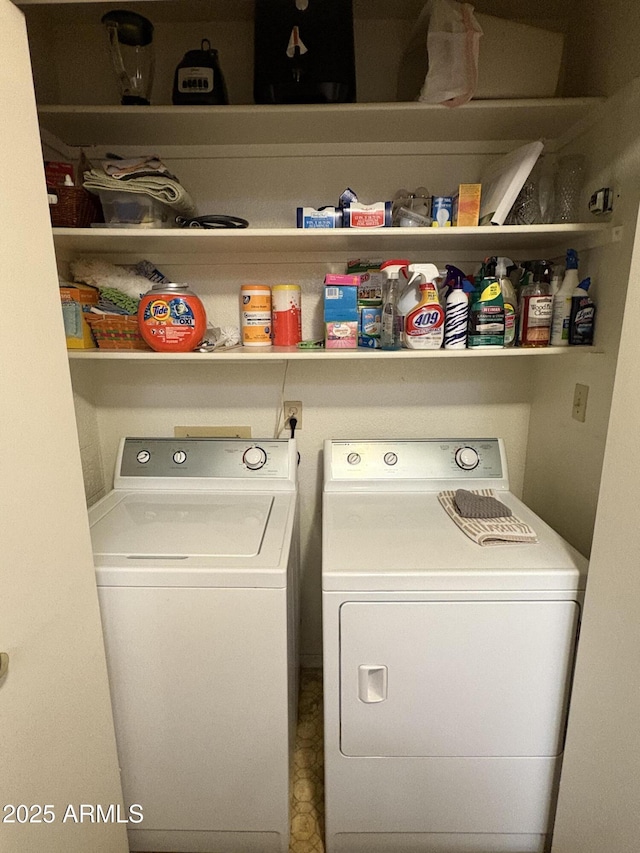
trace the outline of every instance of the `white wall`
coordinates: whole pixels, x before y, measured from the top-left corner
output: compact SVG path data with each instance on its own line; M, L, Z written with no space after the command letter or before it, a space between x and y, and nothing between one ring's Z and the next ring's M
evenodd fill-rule
M586 153L587 174L583 196L583 207L590 193L600 187L613 185L617 191L612 223L624 223L619 242L580 253L580 278L592 277L592 294L598 305L595 342L602 354L574 354L558 368L554 364L542 362L536 365L524 493L525 500L583 553L588 555L598 499L600 474L607 430L610 403L634 238L634 228L640 197L640 122L637 117L640 106L640 84L636 82L628 85L598 113L599 118L585 135L573 140L568 150L580 149ZM572 401L576 382L589 386L586 420L583 424L572 418Z
M637 331L640 319L640 230L635 235L635 245L612 406L581 635L563 767L553 847L555 853L636 853L640 836L640 776L637 769L640 725L640 667L638 653L640 646L640 530L637 518L640 499L640 464L635 450L640 423L640 398L638 394L640 347Z

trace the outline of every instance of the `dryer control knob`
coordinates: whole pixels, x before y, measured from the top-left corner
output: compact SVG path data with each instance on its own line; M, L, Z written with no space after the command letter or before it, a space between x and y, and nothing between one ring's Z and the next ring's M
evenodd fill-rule
M137 453L136 458L139 464L145 464L150 461L151 455L148 450L142 450Z
M186 452L182 450L178 450L173 453L173 461L177 464L182 464L186 461L187 457Z
M360 463L362 457L357 453L353 452L348 454L347 459L348 464L352 465L356 465Z
M398 458L396 453L392 452L387 452L384 456L384 460L385 464L389 466L393 466L397 464Z
M479 456L476 450L470 447L463 447L457 449L455 453L455 461L459 468L466 470L471 470L477 467L479 463Z
M267 454L261 447L255 446L247 449L243 456L243 461L247 468L251 470L257 470L263 467L267 460Z

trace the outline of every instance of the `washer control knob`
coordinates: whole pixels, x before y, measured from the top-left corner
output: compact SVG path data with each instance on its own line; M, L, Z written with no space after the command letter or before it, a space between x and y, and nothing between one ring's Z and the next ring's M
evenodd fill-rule
M136 458L139 464L145 464L150 461L151 455L148 450L142 450L137 453Z
M182 464L186 461L187 457L187 453L182 450L178 450L173 453L173 461L177 464Z
M398 458L396 453L392 452L389 452L384 455L384 460L385 464L389 466L393 466L397 464Z
M251 470L257 470L263 467L267 460L267 454L261 447L253 446L246 450L243 456L243 461L246 467Z
M358 465L361 461L361 456L357 453L353 452L348 454L347 459L348 464L353 465Z
M479 463L479 456L476 450L470 447L461 447L456 450L455 455L455 461L459 468L466 470L471 470L477 467Z

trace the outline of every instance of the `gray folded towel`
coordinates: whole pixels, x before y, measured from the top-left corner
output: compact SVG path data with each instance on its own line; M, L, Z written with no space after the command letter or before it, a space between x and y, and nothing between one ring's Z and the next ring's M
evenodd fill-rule
M538 542L536 533L528 524L512 514L480 518L463 517L457 508L454 490L438 492L438 500L446 512L465 535L481 546L490 546L517 543L526 543L533 544ZM486 489L473 492L474 496L490 497L494 498L494 490ZM502 506L501 502L496 499L496 503Z
M465 489L459 489L455 491L454 500L459 513L462 517L469 518L487 518L508 517L512 516L512 510L502 502L493 497L478 494Z

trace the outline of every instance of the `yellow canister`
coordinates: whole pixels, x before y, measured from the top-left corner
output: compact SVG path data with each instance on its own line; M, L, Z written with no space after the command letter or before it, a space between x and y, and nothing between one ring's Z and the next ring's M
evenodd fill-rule
M272 346L271 333L272 318L271 313L271 290L269 286L258 284L246 284L241 286L240 299L241 328L242 344L249 347L262 346Z

